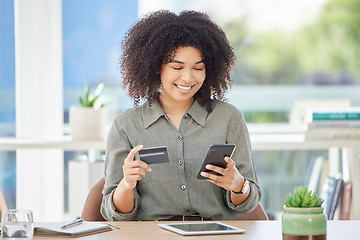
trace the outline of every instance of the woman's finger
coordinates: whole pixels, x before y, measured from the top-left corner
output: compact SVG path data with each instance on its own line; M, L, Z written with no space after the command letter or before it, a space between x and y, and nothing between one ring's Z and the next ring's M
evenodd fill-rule
M129 163L133 161L134 161L134 160L136 153L140 151L143 147L143 145L139 145L137 146L132 149L131 150L125 159L124 164Z

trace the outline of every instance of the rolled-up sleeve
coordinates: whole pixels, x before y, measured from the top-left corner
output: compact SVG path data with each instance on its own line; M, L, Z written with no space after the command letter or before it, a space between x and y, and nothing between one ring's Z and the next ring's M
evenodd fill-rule
M121 213L117 211L113 201L113 195L119 183L123 177L123 172L122 167L125 159L128 153L132 148L130 145L128 140L123 138L127 134L121 134L121 131L119 127L119 119L113 121L113 123L109 132L107 139L106 153L105 170L105 183L103 191L103 198L101 208L101 213L106 220L111 221L123 221L132 220L136 214L138 207L138 202L139 196L135 187L134 192L134 209L129 213Z
M225 194L227 204L230 208L237 212L242 213L248 213L254 210L257 206L261 198L261 192L256 175L251 146L250 139L247 127L243 116L239 111L234 111L234 116L230 118L229 126L228 131L228 141L236 144L236 149L234 153L232 158L235 162L237 168L244 178L248 180L251 191L247 199L242 203L238 205L233 204L231 200L231 192L227 190Z

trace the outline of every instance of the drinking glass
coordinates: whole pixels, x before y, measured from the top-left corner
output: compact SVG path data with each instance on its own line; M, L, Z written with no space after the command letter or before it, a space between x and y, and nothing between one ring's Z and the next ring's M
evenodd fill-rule
M2 239L22 238L27 239L32 239L33 237L34 226L33 219L33 215L31 210L23 209L10 209L8 210L4 210L2 214L1 227L1 235Z

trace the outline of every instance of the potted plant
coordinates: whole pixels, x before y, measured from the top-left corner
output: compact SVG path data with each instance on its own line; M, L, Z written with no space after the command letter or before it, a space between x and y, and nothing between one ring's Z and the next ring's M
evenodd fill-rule
M76 106L71 106L69 110L69 116L70 132L73 140L99 140L104 139L106 134L107 120L107 112L105 108L104 109L105 104L99 101L100 97L103 92L105 85L104 83L99 83L93 93L91 92L91 88L85 83L83 95L79 97L79 101L80 105Z
M293 193L290 193L284 201L284 211L282 217L282 230L283 240L311 239L324 240L326 239L326 217L323 212L324 210L321 206L324 200L320 198L315 192L309 191L307 187L299 186L294 189Z

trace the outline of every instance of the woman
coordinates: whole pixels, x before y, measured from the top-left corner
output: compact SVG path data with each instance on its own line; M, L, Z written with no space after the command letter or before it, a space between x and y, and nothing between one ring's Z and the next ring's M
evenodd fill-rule
M233 220L238 214L252 211L259 203L261 195L253 163L249 136L243 116L234 106L224 102L224 95L231 83L230 72L235 60L233 51L224 33L206 14L193 11L185 11L177 15L168 11L157 11L137 21L122 40L123 53L121 61L121 72L130 97L134 100L135 107L124 112L115 118L107 138L104 194L101 210L104 217L109 221L120 220ZM210 144L235 143L236 148L232 158L226 157L227 166L225 169L207 164L207 169L220 173L219 175L202 172L207 181L197 179L197 175ZM143 148L154 147L167 145L170 162L150 166L139 159L138 152ZM140 105L141 99L146 101Z

